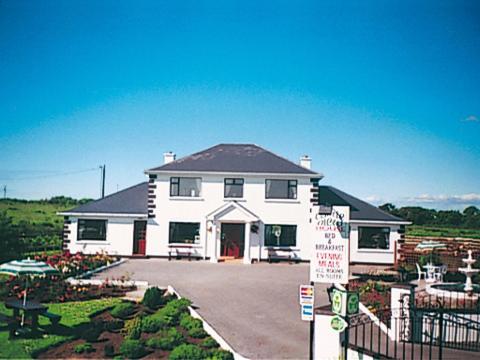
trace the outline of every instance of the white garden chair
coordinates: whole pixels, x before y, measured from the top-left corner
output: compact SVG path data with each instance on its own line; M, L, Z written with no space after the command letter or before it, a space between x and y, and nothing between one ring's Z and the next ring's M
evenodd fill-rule
M420 266L417 262L416 265L418 276L418 281L420 281L423 275L423 279L426 279L426 275L427 275L425 271L422 271Z

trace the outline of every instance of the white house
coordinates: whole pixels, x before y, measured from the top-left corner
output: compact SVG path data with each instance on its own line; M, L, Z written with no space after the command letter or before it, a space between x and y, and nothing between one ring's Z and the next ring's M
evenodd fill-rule
M320 206L345 205L350 207L350 261L356 263L369 263L390 264L395 261L397 242L403 237L405 222L335 188L318 185L323 175L310 169L311 159L305 156L296 164L256 145L248 144L221 144L177 160L172 152L164 154L164 165L145 171L148 181L60 214L65 216L64 235L64 247L72 252L94 253L101 250L114 254L129 256L165 256L189 255L215 262L227 259L243 259L244 263L280 257L288 257L297 260L307 260L311 257L314 218Z

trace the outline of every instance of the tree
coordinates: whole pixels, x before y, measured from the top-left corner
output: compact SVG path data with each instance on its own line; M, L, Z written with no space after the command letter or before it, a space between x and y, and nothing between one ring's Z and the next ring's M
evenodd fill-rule
M387 203L380 206L379 205L379 209L383 210L384 211L393 215L394 214L398 211L397 210L396 206L391 203Z
M12 223L12 219L8 216L5 211L0 213L0 262L2 262L18 258L22 255L24 247L23 243L20 239L18 228Z

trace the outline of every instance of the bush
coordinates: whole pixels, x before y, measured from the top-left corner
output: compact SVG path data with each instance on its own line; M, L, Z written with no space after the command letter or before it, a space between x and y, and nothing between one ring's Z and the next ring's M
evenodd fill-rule
M96 342L101 334L104 330L104 328L103 323L99 322L95 322L90 325L86 327L84 331L82 332L81 337L85 340L89 342Z
M142 331L148 333L154 333L168 326L167 322L163 317L156 314L153 314L142 319Z
M133 304L129 302L126 302L118 304L111 309L110 312L111 315L116 318L125 319L129 317L135 312L135 308Z
M120 351L122 355L129 359L135 359L143 357L146 353L146 350L142 344L139 340L125 339L120 346Z
M142 331L142 322L141 318L137 317L134 318L126 321L123 329L123 333L126 338L131 339L135 339L135 340L140 338Z
M209 360L234 360L234 357L232 353L226 350L220 349L215 349L211 351L210 352L207 358Z
M87 343L83 343L85 344L79 344L75 346L73 351L77 354L88 353L90 353L94 351L94 350L91 344Z
M194 318L191 315L184 313L180 316L180 324L184 329L189 330L190 330L194 328L202 328L203 324L201 320Z
M156 309L162 305L166 304L166 300L163 296L165 291L164 291L157 287L152 287L147 289L144 295L142 302L144 305L151 309Z
M109 343L104 346L104 353L105 357L113 357L115 354L114 346L113 345Z
M123 321L119 319L115 319L113 320L112 320L105 322L104 326L106 331L113 332L118 331L124 327L124 321Z
M202 328L192 328L192 329L188 331L188 335L193 338L197 338L200 339L204 338L208 336L208 333Z
M158 335L147 340L147 346L157 349L167 350L171 350L183 343L184 339L181 333L174 328L167 329L169 330L159 332Z
M169 356L169 360L193 360L204 359L207 355L205 351L199 347L195 345L189 344L182 344L173 349Z
M164 318L164 319L169 326L177 325L182 314L188 311L188 306L192 305L189 300L185 299L176 299L169 302L161 309L154 315L156 315Z
M205 338L201 343L202 346L209 349L214 348L218 348L219 346L218 342L214 339L211 337L209 336Z

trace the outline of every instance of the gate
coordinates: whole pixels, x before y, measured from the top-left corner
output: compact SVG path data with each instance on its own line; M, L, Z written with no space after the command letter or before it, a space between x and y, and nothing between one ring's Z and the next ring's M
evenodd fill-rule
M464 295L453 297L446 297L430 295L423 291L415 293L414 299L408 296L401 298L397 307L379 310L374 312L359 314L349 319L350 325L344 346L358 353L376 358L399 359L480 359L480 311L478 299Z

